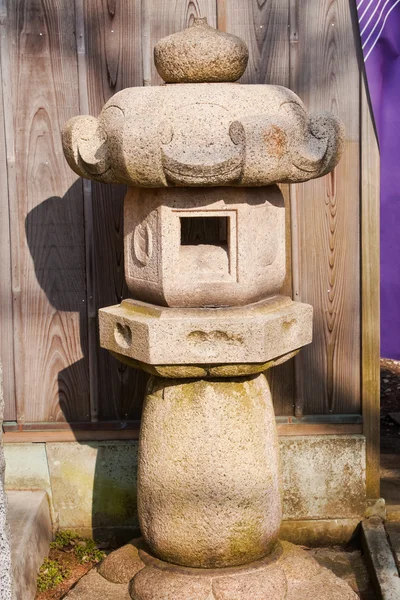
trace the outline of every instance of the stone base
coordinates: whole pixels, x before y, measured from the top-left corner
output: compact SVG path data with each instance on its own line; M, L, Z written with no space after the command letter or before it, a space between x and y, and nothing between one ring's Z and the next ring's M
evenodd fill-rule
M169 564L154 557L142 546L140 550L135 570L140 569L132 579L129 587L131 598L136 600L307 600L314 598L321 600L358 600L358 596L347 583L337 577L329 570L323 567L304 550L287 542L279 542L272 554L261 560L239 567L219 569L192 569Z

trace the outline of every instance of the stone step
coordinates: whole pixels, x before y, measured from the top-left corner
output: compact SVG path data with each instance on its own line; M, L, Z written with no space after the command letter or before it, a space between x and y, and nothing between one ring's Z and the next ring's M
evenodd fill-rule
M387 522L385 526L388 535L391 548L395 557L396 562L399 567L400 563L400 522Z
M371 517L368 519L364 519L361 525L362 541L366 560L369 567L370 575L374 585L378 600L399 600L400 596L400 580L398 568L398 564L396 560L391 545L388 540L388 532L382 520L378 517Z
M52 537L52 526L47 496L44 491L8 491L8 519L11 532L11 551L13 579L15 600L29 600L34 599L36 591L36 581L38 572L43 560L48 554Z
M383 451L381 454L381 467L380 471L381 475L381 495L385 500L387 516L388 521L400 521L400 463L399 458L400 446L399 448L399 452L393 452Z

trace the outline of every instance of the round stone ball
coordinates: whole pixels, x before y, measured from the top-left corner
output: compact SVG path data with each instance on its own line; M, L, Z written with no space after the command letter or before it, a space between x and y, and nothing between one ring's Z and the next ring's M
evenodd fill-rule
M194 19L193 25L185 30L168 36L159 40L154 49L154 59L157 70L162 79L167 83L235 82L244 74L248 60L248 48L244 41L236 36L218 31L207 24L207 19Z

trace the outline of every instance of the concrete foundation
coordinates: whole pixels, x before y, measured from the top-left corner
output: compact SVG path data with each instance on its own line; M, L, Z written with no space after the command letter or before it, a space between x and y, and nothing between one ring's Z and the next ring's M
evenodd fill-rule
M52 526L48 501L45 491L9 491L8 495L9 505L9 521L11 533L12 569L13 589L15 600L34 600L36 593L36 581L39 570L44 558L48 555L52 538Z
M61 528L77 530L88 535L95 535L101 538L116 538L121 542L129 540L138 529L136 505L137 441L105 441L87 443L67 442L40 444L5 444L4 451L7 464L6 475L6 488L11 489L27 490L45 485L52 509ZM365 437L360 435L315 436L284 436L279 438L283 491L283 520L280 537L289 541L310 545L333 544L348 541L365 512Z

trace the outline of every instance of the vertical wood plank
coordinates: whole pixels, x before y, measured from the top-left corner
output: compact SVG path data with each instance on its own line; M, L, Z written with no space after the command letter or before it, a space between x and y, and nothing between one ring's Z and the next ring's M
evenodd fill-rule
M85 421L89 416L88 372L86 356L87 333L83 217L81 185L66 164L61 147L60 133L62 125L79 110L77 95L77 64L74 33L75 27L74 6L70 3L44 3L39 0L23 0L9 3L8 33L11 49L11 80L14 117L17 190L11 201L17 208L17 221L11 228L15 335L15 363L18 421Z
M147 6L146 15L149 23L148 27L150 38L150 42L147 47L147 52L144 58L145 63L151 67L151 85L159 85L162 81L155 68L153 58L153 49L157 41L161 38L189 27L196 17L206 17L209 25L216 27L217 21L216 0L144 0Z
M300 250L298 220L297 185L289 185L290 204L291 242L291 264L292 286L292 296L295 301L300 301L300 281L299 256ZM297 78L299 71L298 18L298 4L297 0L289 0L289 83L292 89L298 89L298 83ZM294 413L297 418L302 418L304 411L304 398L303 375L300 358L298 356L294 361Z
M227 32L226 13L227 4L227 0L217 0L217 27L220 31Z
M379 151L364 79L361 88L361 170L363 175L361 185L361 230L362 316L362 405L364 421L364 434L367 440L366 453L366 471L367 497L375 499L380 497L380 322L379 306L380 302L379 289L380 267L379 249L380 241L380 186L380 166Z
M86 179L81 180L83 196L85 237L85 264L86 286L86 298L88 330L88 360L89 378L90 412L91 421L98 421L98 386L99 382L98 359L97 310L97 299L94 278L94 266L95 262L93 238L93 211L92 182ZM81 114L89 114L87 74L86 45L84 11L84 0L75 0L76 39L79 95L79 105Z
M86 217L92 220L93 230L87 229L87 235L92 238L93 248L91 274L94 303L89 319L96 337L91 347L93 355L97 351L98 400L98 411L92 411L92 417L101 420L115 420L135 419L139 417L147 377L143 372L131 369L116 360L106 351L99 348L97 312L98 308L115 304L128 295L125 284L123 254L123 198L125 194L125 186L92 184L90 214ZM141 28L142 24L141 2L116 2L112 0L88 0L83 3L85 24L87 95L89 113L97 116L107 100L121 88L143 85Z
M249 48L249 60L247 69L240 81L242 83L251 83L283 85L287 87L289 83L289 0L249 0L245 3L240 0L227 0L226 9L226 27L228 32L237 35L245 40Z
M254 0L244 3L239 0L218 0L218 9L219 23L226 24L226 31L237 35L245 40L249 48L249 63L245 73L241 79L241 83L260 84L268 83L285 86L289 86L289 0L268 0L261 2ZM292 415L294 411L294 361L292 360L266 372L271 388L276 415ZM289 191L287 185L282 185L281 189L285 199L286 215L287 253L287 277L281 292L286 295L292 296L291 275L291 243L290 210Z
M346 145L344 155L334 172L320 179L296 186L296 223L298 230L298 270L299 300L314 305L314 339L312 344L301 351L296 360L296 371L300 374L298 394L304 399L304 412L309 414L328 413L360 413L360 321L359 172L359 68L357 63L356 36L348 0L303 0L291 1L291 25L297 20L298 31L291 32L292 54L296 58L291 70L291 86L301 97L310 111L330 111L341 116L346 128Z
M7 11L4 4L0 2L0 74L2 85L0 85L0 258L0 351L0 360L2 364L4 399L4 421L16 420L16 400L15 396L13 320L11 266L10 237L9 192L7 167L6 122L12 123L12 107L7 97L3 97L3 88L10 73L9 56L6 34ZM13 142L12 138L9 143Z

